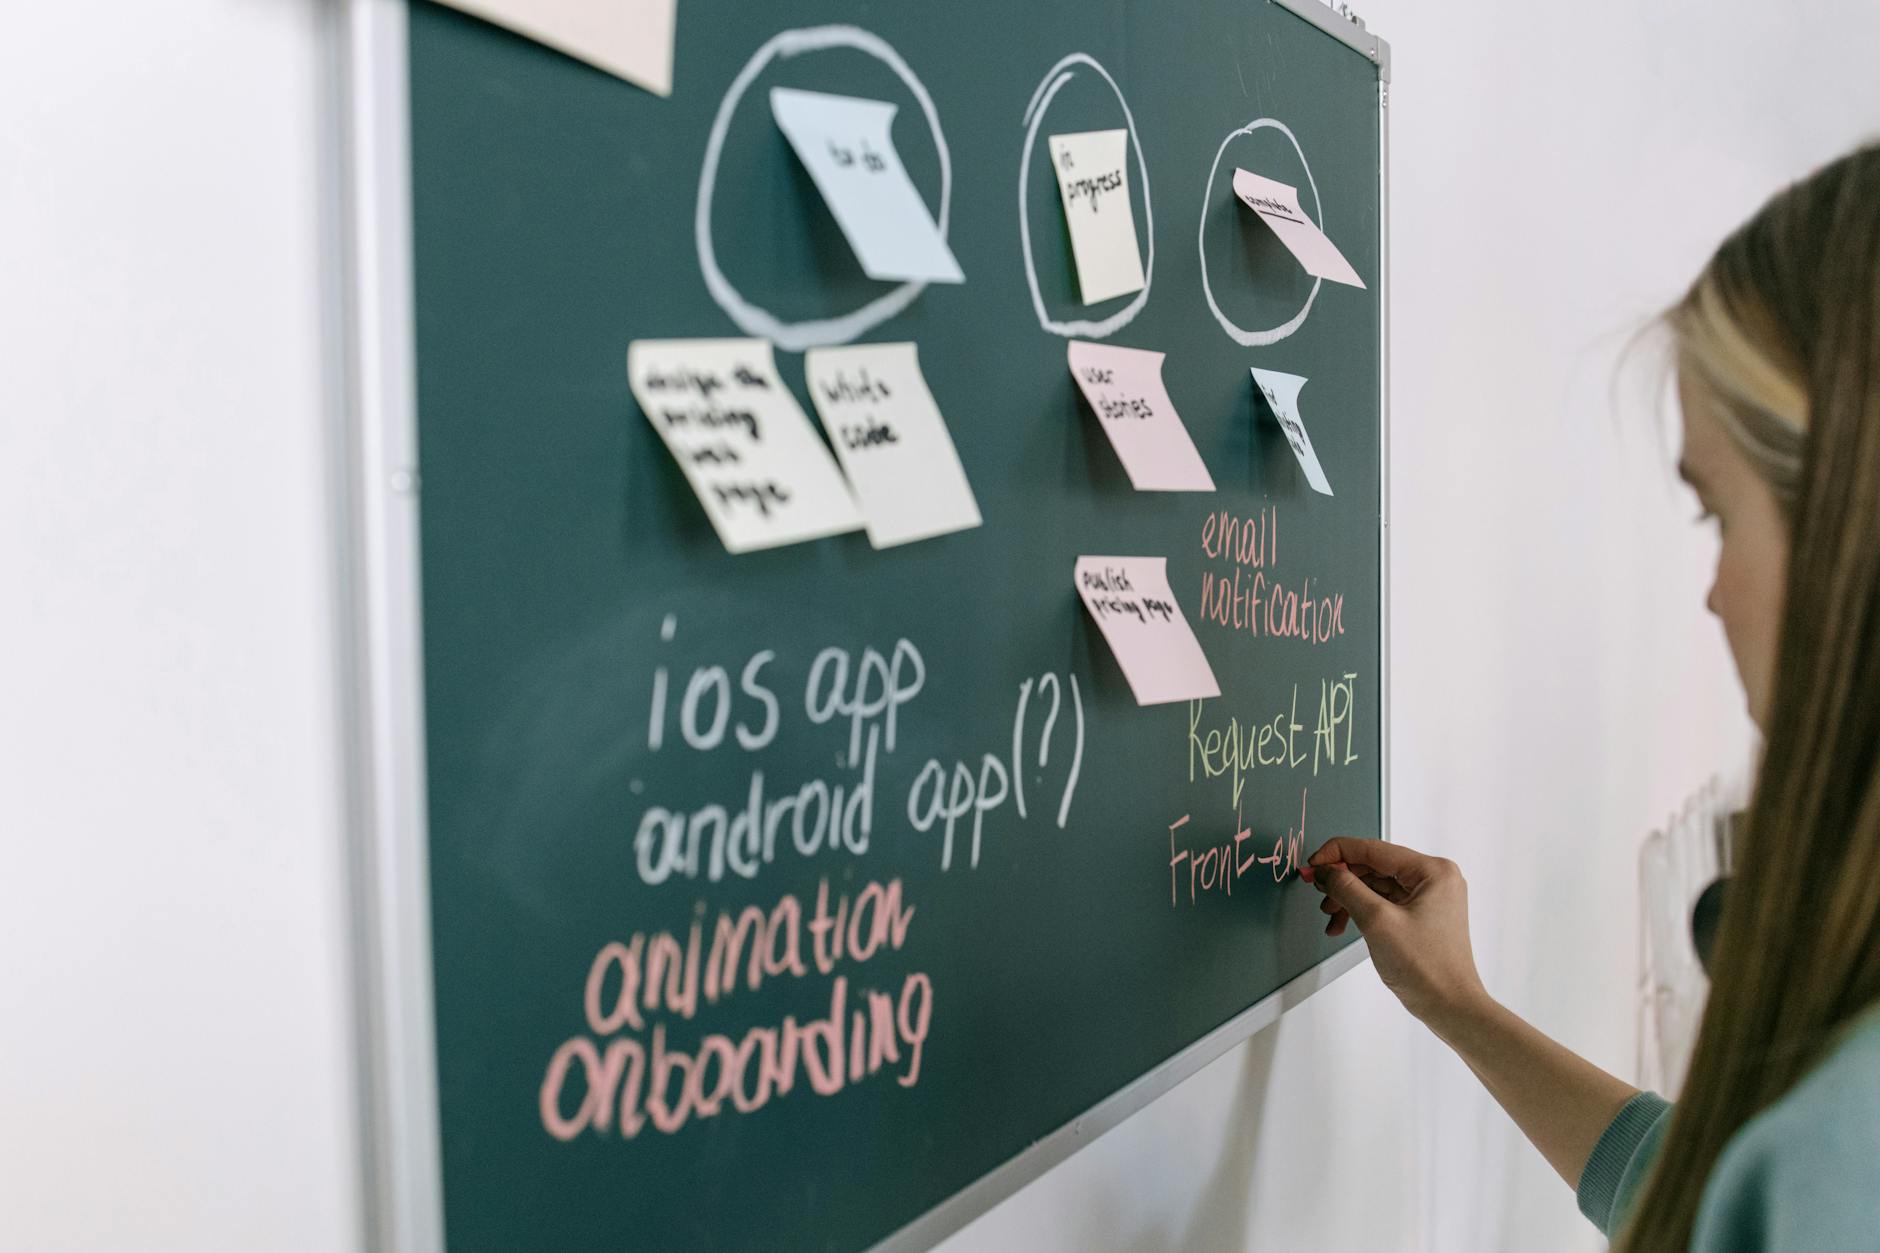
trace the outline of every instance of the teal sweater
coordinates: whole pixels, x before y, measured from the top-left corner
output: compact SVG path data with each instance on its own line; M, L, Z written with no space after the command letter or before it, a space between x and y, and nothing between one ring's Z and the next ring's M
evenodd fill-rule
M1824 1060L1776 1103L1745 1124L1724 1147L1706 1183L1694 1230L1691 1253L1829 1253L1880 1249L1880 1013L1859 1019ZM1641 1093L1624 1106L1599 1138L1577 1188L1580 1208L1609 1238L1619 1230L1638 1195L1669 1122L1670 1104L1652 1093Z

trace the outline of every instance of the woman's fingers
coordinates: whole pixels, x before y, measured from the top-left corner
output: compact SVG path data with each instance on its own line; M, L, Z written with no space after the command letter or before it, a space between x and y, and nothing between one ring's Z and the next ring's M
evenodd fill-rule
M1427 875L1437 859L1403 846L1378 840L1354 837L1338 837L1328 841L1309 857L1308 863L1314 870L1341 863L1355 870L1369 871L1395 879L1406 888L1412 889Z
M1328 898L1332 900L1359 925L1361 930L1368 931L1392 906L1386 899L1373 891L1347 865L1319 866L1314 880L1323 886Z

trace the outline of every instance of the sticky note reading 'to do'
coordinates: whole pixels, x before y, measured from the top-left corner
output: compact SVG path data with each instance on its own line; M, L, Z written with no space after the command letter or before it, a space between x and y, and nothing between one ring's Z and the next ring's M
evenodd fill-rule
M773 116L812 178L866 274L873 279L962 283L962 271L900 160L889 133L898 108L887 102L775 87L770 94Z

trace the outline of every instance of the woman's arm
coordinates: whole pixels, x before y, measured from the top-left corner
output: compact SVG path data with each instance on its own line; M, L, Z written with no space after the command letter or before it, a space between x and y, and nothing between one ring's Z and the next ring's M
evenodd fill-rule
M1638 1090L1556 1043L1490 997L1477 972L1469 939L1466 884L1455 863L1381 841L1335 838L1311 856L1305 877L1326 894L1321 909L1330 916L1327 934L1340 935L1349 921L1359 926L1381 979L1405 1006L1458 1054L1562 1178L1575 1188L1601 1134Z

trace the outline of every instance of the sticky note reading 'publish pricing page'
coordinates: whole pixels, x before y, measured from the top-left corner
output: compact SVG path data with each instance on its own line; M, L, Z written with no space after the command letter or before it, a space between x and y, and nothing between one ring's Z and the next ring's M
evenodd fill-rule
M609 0L605 4L587 0L442 0L447 4L586 62L664 97L671 93L676 0Z
M1302 376L1252 367L1251 374L1274 415L1312 489L1327 496L1334 495L1314 450L1298 409L1298 398L1301 390L1308 380Z
M1335 245L1301 209L1296 188L1237 168L1232 186L1239 199L1270 227L1308 273L1329 281L1364 288L1365 284Z
M681 467L726 548L736 554L859 529L863 523L844 479L795 399L776 372L770 342L757 339L634 341L628 352L630 386L646 416Z
M909 179L889 134L897 108L887 102L775 87L770 94L773 115L815 183L866 274L873 279L962 283L962 272L922 198Z
M1074 340L1068 344L1068 363L1075 380L1111 442L1134 487L1140 491L1213 491L1216 485L1167 394L1161 372L1164 353Z
M1089 305L1142 289L1145 281L1134 223L1127 174L1127 130L1114 130L1050 136L1049 145L1080 283L1083 304Z
M1083 557L1076 561L1074 576L1080 597L1102 631L1140 706L1219 696L1220 688L1192 629L1174 599L1167 580L1165 557Z
M921 372L913 342L810 349L805 356L806 378L813 402L855 492L872 545L883 548L978 526L982 517L947 428Z

